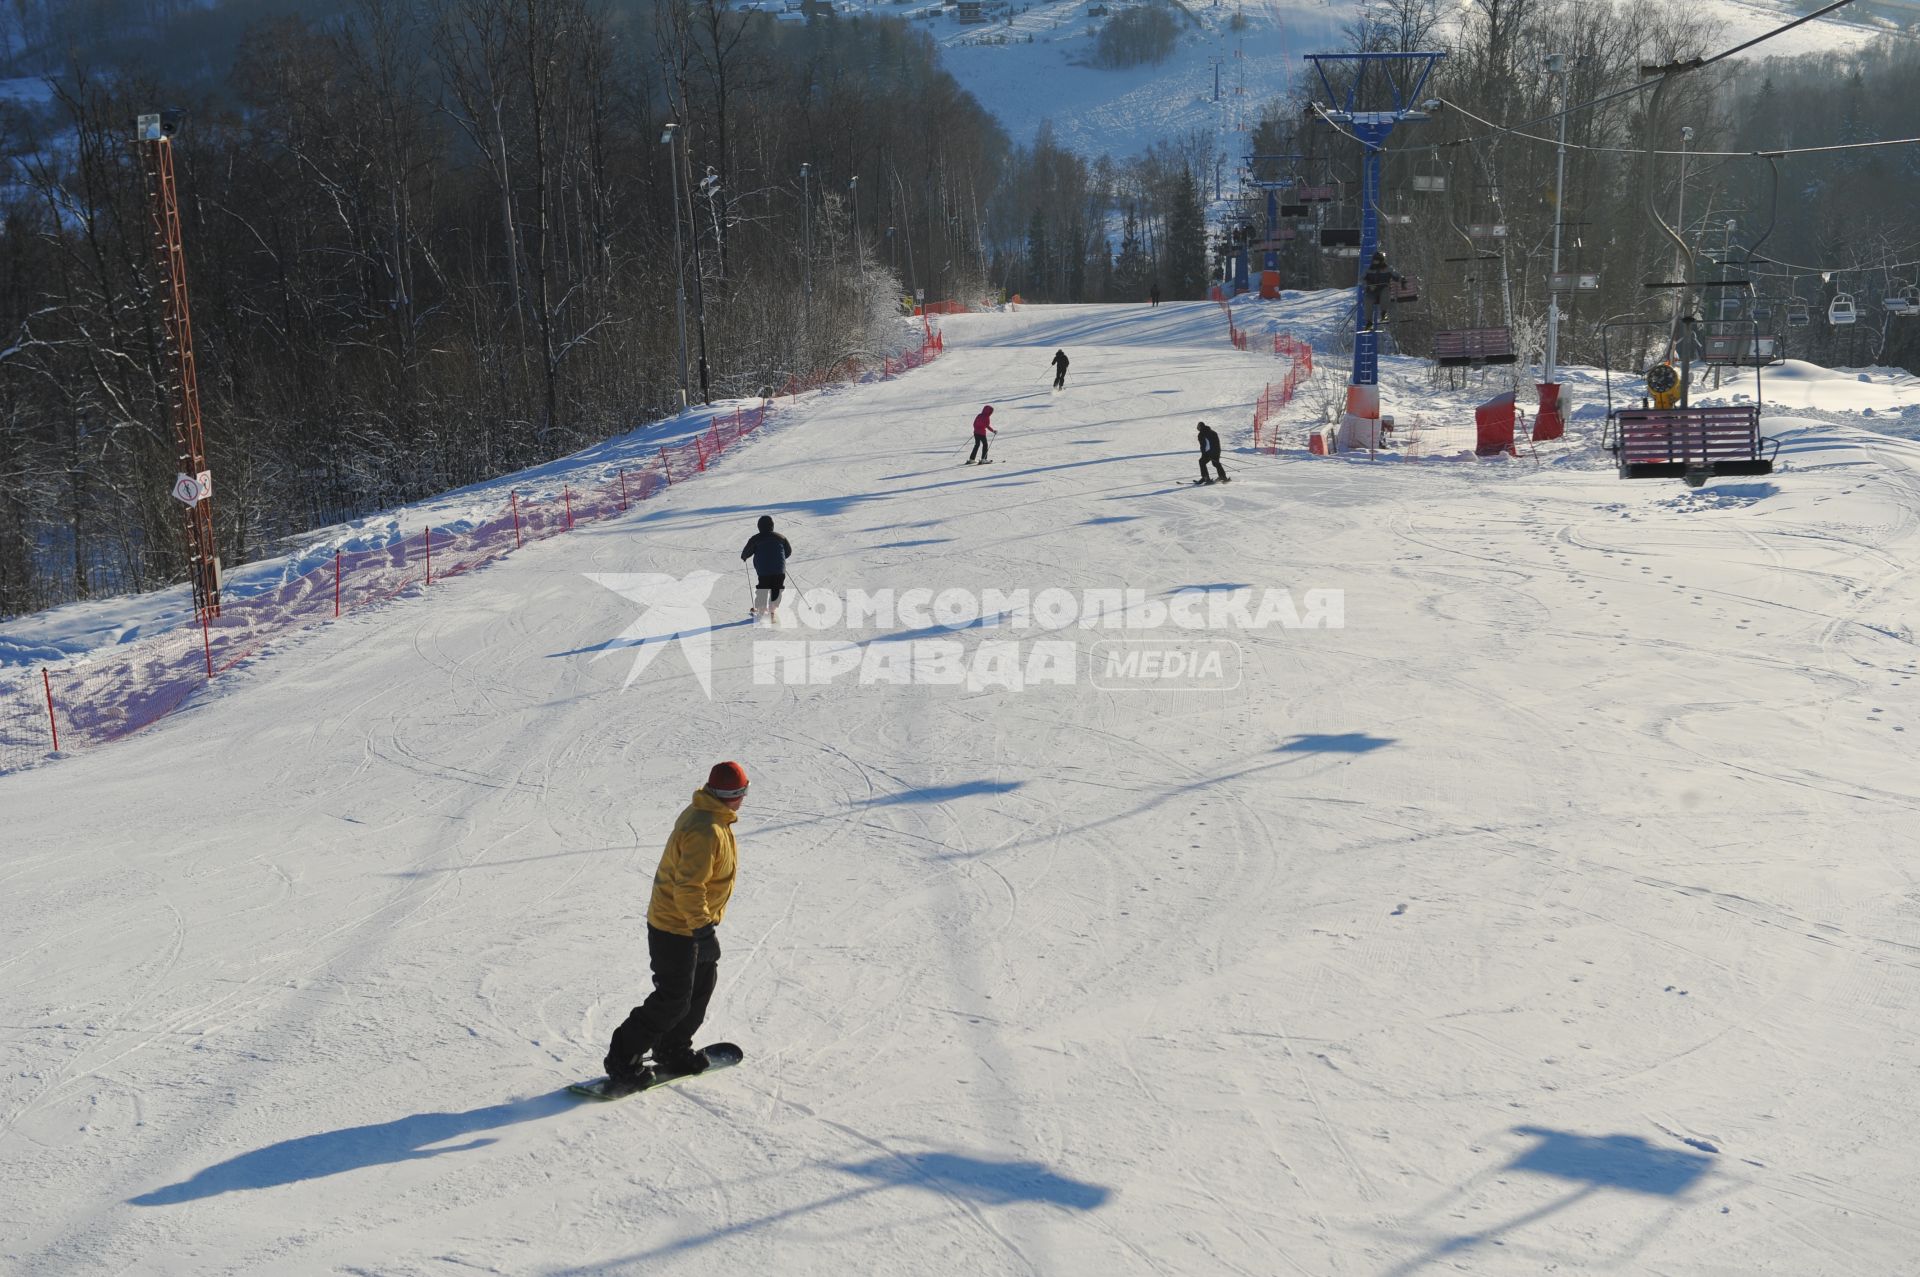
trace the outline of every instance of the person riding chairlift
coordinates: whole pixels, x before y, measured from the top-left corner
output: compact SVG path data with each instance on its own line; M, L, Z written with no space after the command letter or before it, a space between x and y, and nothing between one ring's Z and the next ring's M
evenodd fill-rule
M1366 291L1366 310L1364 331L1372 331L1383 318L1392 283L1405 283L1404 277L1392 270L1384 251L1377 250L1373 255L1362 281Z

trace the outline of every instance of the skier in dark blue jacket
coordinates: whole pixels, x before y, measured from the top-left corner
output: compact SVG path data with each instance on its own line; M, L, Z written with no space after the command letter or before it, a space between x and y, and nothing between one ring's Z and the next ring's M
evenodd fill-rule
M1198 484L1210 484L1216 481L1207 475L1207 466L1211 464L1220 482L1231 482L1221 466L1221 442L1217 433L1201 420L1196 428L1200 451Z
M740 555L742 562L751 559L757 579L755 601L751 614L757 616L764 612L770 621L777 620L777 610L784 586L787 559L792 555L792 547L784 536L774 532L774 519L764 515L758 519L758 532L748 540Z

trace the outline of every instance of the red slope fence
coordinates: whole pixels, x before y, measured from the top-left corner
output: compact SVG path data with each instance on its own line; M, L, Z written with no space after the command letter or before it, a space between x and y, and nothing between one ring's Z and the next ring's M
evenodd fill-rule
M716 415L696 434L622 466L601 467L584 480L568 479L537 494L515 488L491 517L457 531L429 528L383 547L345 552L262 595L223 601L219 616L135 642L106 659L64 668L41 668L40 678L0 684L0 774L29 765L54 752L68 754L115 742L176 710L209 681L263 651L270 643L297 628L334 619L419 587L424 589L537 541L563 534L579 524L612 518L677 483L693 478L765 423L774 401L766 398L754 406ZM885 359L873 374L886 379L930 361L945 348L935 332L916 350ZM789 379L782 392L789 395L824 383L824 378ZM858 365L841 365L842 380L862 374Z
M1267 383L1256 405L1253 423L1254 449L1272 456L1278 449L1279 429L1276 420L1279 411L1290 403L1299 385L1312 371L1312 350L1309 344L1293 337L1288 333L1275 333L1271 342L1275 357L1289 359L1289 369L1280 383Z
M1250 349L1250 339L1248 330L1238 328L1230 302L1222 296L1217 295L1212 299L1221 307L1228 324L1230 342L1237 350L1246 351Z

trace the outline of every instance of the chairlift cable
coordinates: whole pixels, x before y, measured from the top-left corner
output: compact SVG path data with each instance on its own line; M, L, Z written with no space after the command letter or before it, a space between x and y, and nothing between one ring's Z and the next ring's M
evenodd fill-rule
M1920 143L1920 136L1904 138L1790 148L1759 148L1742 151L1672 150L1656 150L1654 154L1662 156L1684 156L1690 159L1719 158L1723 159L1754 158L1772 159L1795 155L1845 151ZM1499 125L1448 99L1440 98L1448 107L1499 133L1556 146L1560 144L1556 138L1529 133ZM1582 144L1569 142L1565 145L1571 150L1640 155L1646 153L1639 148ZM1487 134L1478 139L1468 139L1435 145L1452 146L1484 139ZM1402 153L1422 149L1416 146L1399 149Z
M1712 56L1668 67L1640 82L1587 101L1511 126L1492 126L1499 132L1517 132L1540 124L1554 122L1567 115L1591 109L1622 97L1647 91L1675 76L1712 65L1852 4L1855 0L1832 0L1832 2L1801 17ZM1466 145L1486 140L1487 134L1443 143L1419 145L1402 149L1408 152ZM1333 123L1314 103L1313 108L1325 122L1354 141L1365 142L1353 134Z

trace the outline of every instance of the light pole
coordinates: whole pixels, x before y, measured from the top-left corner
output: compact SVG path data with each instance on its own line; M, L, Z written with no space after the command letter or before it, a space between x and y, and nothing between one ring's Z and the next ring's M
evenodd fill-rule
M685 202L685 213L689 237L692 241L695 293L695 317L698 346L698 371L703 403L710 403L710 366L708 361L704 311L704 281L698 242L697 223L693 199L693 188L689 149L683 138L680 150L680 159L685 168L685 180L680 189Z
M1694 135L1694 129L1684 125L1681 129L1681 151L1677 195L1676 224L1683 236L1685 232L1684 201L1688 154L1687 148ZM1676 343L1683 324L1688 323L1690 290L1683 286L1677 292L1670 347ZM1676 258L1681 282L1689 279L1693 272L1698 240L1697 236L1691 245L1682 240L1680 247L1684 251ZM1689 404L1691 383L1691 342L1682 354L1680 403L1683 408Z
M811 164L803 162L800 172L803 186L803 242L804 264L803 303L803 329L809 341L811 331L810 308L812 290L811 273L812 262L810 184Z
M715 233L716 243L716 252L721 253L721 282L725 284L724 271L723 232L717 216L717 195L721 185L719 176L712 166L708 166L700 185L701 192L709 201L710 216Z
M1566 213L1564 197L1564 185L1566 150L1567 98L1566 55L1552 54L1547 57L1547 71L1559 74L1561 81L1559 132L1555 205L1556 210L1551 271L1556 278L1561 270L1562 236ZM1555 379L1560 314L1558 303L1559 291L1550 287L1549 317L1543 382L1552 383Z
M856 259L856 277L863 275L864 269L863 254L860 239L858 196L858 185L859 177L855 175L849 179L849 188L852 205L852 229Z
M677 123L670 122L665 125L660 143L669 147L669 166L672 177L676 274L676 309L678 333L678 366L681 408L686 409L688 398L688 357L686 331L686 308L684 258L680 230L680 223L677 157L673 153L672 144L678 129Z
M1561 320L1559 305L1562 237L1566 216L1564 193L1567 115L1567 60L1562 53L1547 56L1546 70L1560 75L1560 108L1553 249L1549 293L1548 327L1542 379L1538 386L1539 402L1534 434L1536 439L1552 439L1563 436L1564 426L1559 399L1561 388L1556 379L1558 342Z
M1683 126L1681 130L1681 148L1676 218L1675 225L1685 232L1686 220L1684 214L1684 202L1688 155L1687 148L1694 136L1694 130L1689 126ZM1691 272L1693 265L1692 258L1693 254L1690 249L1687 260L1683 265L1683 277Z
M1724 223L1723 246L1721 262L1722 287L1719 292L1716 318L1724 318L1726 310L1725 300L1729 294L1725 285L1730 277L1728 272L1731 236L1737 225L1737 219L1728 218ZM1715 389L1720 389L1722 378L1722 366L1715 364Z

